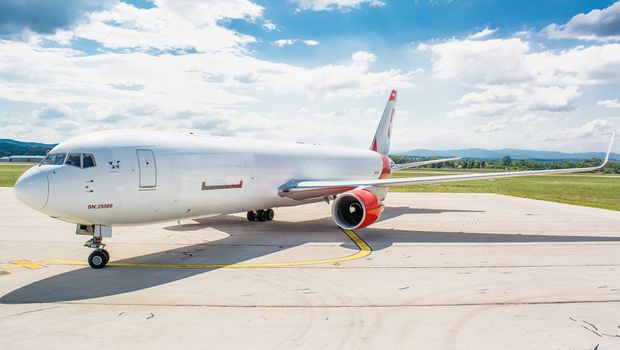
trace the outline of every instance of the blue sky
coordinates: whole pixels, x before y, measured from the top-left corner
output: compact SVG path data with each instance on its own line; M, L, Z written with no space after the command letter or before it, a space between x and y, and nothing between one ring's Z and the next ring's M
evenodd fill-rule
M77 134L103 129L126 128L153 129L230 136L277 139L366 148L391 88L399 90L393 149L429 148L506 147L574 151L601 150L610 131L620 128L620 2L591 0L504 1L500 0L295 0L281 1L237 0L128 0L124 1L84 0L6 0L0 6L0 136L33 141L58 142Z
M307 11L295 12L298 6L295 2L277 1L256 1L265 7L264 18L278 24L279 31L265 32L260 23L236 20L225 26L258 37L264 40L250 47L257 50L258 56L273 59L303 61L310 65L318 63L331 62L342 58L347 50L355 49L380 50L389 54L390 49L399 49L415 43L467 35L479 31L488 26L498 29L498 34L510 35L521 30L540 30L551 23L565 23L576 14L610 6L615 1L554 0L527 1L477 0L459 1L400 0L402 1L385 1L385 5L379 6L360 5L358 10L351 9L343 11ZM322 45L313 50L280 50L270 43L283 37L308 38L320 41Z

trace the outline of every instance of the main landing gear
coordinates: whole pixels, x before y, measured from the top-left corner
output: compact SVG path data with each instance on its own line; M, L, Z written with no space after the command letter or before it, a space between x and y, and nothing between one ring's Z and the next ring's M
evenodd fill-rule
M260 221L258 222L271 221L274 217L274 213L273 209L260 209L262 210L252 211L248 211L247 214L247 219L250 221Z

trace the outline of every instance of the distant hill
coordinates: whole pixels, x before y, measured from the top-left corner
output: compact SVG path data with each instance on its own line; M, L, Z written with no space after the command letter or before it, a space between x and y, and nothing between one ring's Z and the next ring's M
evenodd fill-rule
M470 149L443 150L417 149L397 154L402 155L406 155L414 157L461 157L469 159L476 159L497 160L506 155L514 159L526 159L543 161L564 160L578 160L592 158L604 158L605 154L604 152L569 153L516 149L507 149L489 150L478 148L468 148ZM616 153L611 153L610 160L620 161L620 154Z
M32 142L23 142L10 139L0 139L0 157L16 155L46 155L47 151L51 150L55 145L53 144L48 144Z

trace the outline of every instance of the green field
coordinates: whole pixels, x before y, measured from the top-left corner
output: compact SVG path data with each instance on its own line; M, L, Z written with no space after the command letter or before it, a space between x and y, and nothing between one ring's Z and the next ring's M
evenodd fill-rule
M454 182L442 184L412 185L397 186L390 188L390 191L399 192L441 192L464 193L493 193L579 205L616 210L620 210L620 175L601 175L588 173L584 174L544 176L536 176L491 180L483 180L460 182ZM0 187L12 187L22 173L34 164L28 163L0 163ZM481 170L456 171L451 170L417 169L419 170L397 171L391 177L410 177L443 175L464 173Z
M601 175L590 173L582 174L534 176L489 180L482 180L459 182L453 182L441 184L409 185L392 187L389 191L400 192L440 192L463 193L493 193L579 205L616 210L620 210L620 175ZM471 171L441 171L429 169L418 169L420 170L396 171L391 177L410 177L458 174L466 173Z
M12 187L15 183L21 174L34 165L34 163L0 163L0 187Z

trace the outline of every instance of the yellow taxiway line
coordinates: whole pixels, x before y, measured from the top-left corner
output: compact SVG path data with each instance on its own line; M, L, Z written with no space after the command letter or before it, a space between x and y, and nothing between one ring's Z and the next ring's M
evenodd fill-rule
M150 264L110 262L106 266L125 267L152 268L159 269L203 269L226 268L258 268L287 267L336 263L360 259L365 257L371 254L372 248L358 235L354 231L341 229L353 242L359 250L354 254L342 257L313 260L294 261L288 262L260 263L213 264ZM16 267L25 267L31 269L37 269L49 265L88 265L86 261L54 259L32 262L25 260L14 261L12 265L0 267L3 269L10 269Z

